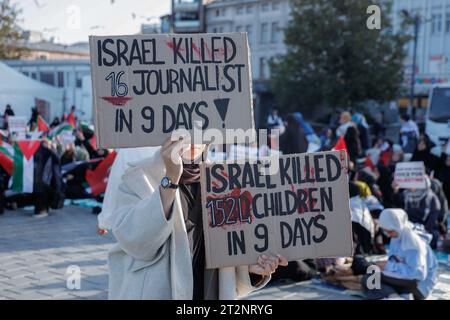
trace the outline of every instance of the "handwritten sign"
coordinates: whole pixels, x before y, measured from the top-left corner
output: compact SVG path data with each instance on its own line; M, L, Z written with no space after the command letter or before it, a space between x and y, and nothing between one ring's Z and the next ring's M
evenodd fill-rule
M103 148L123 147L160 146L175 129L185 129L192 134L195 128L199 130L217 129L222 135L226 143L232 143L225 134L225 129L240 129L253 131L254 126L252 104L251 81L247 38L245 33L231 33L227 34L176 34L154 35L112 36L90 36L91 65L93 88L96 136L98 146ZM241 137L233 137L239 144ZM204 137L204 142L208 142L208 137Z
M15 141L19 140L26 139L26 134L28 130L27 120L26 117L20 116L9 116L7 122L8 120L8 130L11 136Z
M309 258L351 256L353 248L347 172L348 168L345 150L291 155L285 155L278 157L262 158L255 162L244 162L240 163L228 162L202 163L201 168L201 180L205 242L206 263L208 268L254 264L260 254L280 254L291 260Z
M396 164L394 176L394 180L400 188L411 189L422 189L426 188L425 177L425 169L424 164L421 160L416 162L401 162Z

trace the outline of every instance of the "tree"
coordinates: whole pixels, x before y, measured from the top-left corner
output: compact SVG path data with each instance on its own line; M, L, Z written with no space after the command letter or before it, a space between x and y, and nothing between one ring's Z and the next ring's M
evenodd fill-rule
M18 21L21 11L16 5L11 4L10 0L0 0L0 60L5 59L19 59L25 50L17 44L21 37L21 30L18 25Z
M279 106L286 111L302 110L306 114L314 112L314 107L322 106L332 108L358 108L364 101L373 100L379 102L391 101L399 94L403 76L403 63L406 55L405 46L411 36L404 33L393 34L390 17L391 9L391 1L377 1L381 11L381 29L368 29L367 24L370 14L366 13L368 6L373 4L374 0L291 0L291 21L285 31L285 42L287 46L287 54L277 57L271 61L271 85Z

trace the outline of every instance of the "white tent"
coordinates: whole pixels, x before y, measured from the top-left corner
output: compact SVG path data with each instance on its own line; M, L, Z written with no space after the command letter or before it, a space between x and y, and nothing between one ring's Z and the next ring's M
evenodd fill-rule
M24 116L28 118L31 116L31 107L36 106L36 99L47 101L49 107L47 111L48 118L52 119L56 116L60 116L63 109L63 90L32 79L28 77L0 62L0 112L3 113L7 104L10 104L15 113L16 116Z

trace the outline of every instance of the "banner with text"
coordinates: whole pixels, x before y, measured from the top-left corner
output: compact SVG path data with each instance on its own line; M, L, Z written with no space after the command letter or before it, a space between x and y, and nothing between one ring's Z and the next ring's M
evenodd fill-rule
M216 129L214 134L218 132L226 143L253 141L255 137L253 117L251 79L247 38L246 33L231 33L227 34L179 34L116 36L90 36L90 49L94 104L95 127L98 147L123 147L160 146L175 129L185 129L192 134L194 130ZM252 134L245 138L242 134L231 137L224 134L227 129L249 130ZM203 142L217 142L217 139L211 137L212 131L203 135Z
M348 186L348 164L345 150L325 152L285 155L279 157L261 158L256 161L239 163L227 162L203 163L201 167L201 180L206 259L208 268L254 264L260 254L281 254L289 260L323 257L343 257L352 255L353 248Z
M416 161L414 162L400 162L396 164L395 168L394 179L397 184L399 188L403 188L408 189L413 188L418 189L422 189L426 188L425 175L425 169L423 161Z

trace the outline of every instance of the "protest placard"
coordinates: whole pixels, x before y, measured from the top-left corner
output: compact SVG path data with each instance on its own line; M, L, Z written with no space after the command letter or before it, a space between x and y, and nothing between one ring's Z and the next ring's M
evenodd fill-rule
M26 117L20 116L8 116L8 130L11 136L14 141L26 139L26 134L28 130L27 120Z
M27 125L27 121L26 117L20 116L9 116L8 119L8 129L10 133L11 134L19 132L26 132L28 127Z
M218 162L201 164L201 181L206 262L208 268L255 264L260 254L281 254L289 260L323 257L343 257L352 255L353 247L351 225L351 216L349 208L348 171L346 151L331 151L315 153L288 155L260 159L256 161L236 162Z
M426 188L425 177L425 169L423 161L417 161L415 162L401 162L396 164L394 176L394 180L397 184L399 188L412 189L422 189Z
M223 135L226 143L251 141L255 138L253 118L251 80L248 47L246 33L230 33L228 34L178 34L115 36L90 36L90 50L94 103L94 114L97 143L98 147L132 147L161 145L175 129L184 129L192 133L194 129L201 130L215 129ZM241 134L236 137L229 137L224 134L227 129L251 130L252 136L248 139ZM215 142L214 138L204 136L204 142Z

